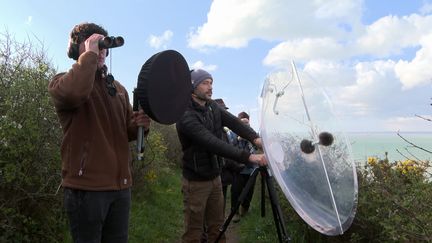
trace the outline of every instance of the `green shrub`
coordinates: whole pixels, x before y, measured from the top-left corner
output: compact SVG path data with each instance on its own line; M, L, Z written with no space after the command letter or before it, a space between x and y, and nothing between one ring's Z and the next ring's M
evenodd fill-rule
M59 147L61 132L56 115L47 92L47 84L55 72L45 56L43 50L34 48L30 43L17 43L8 34L0 36L0 168L0 242L50 242L61 241L62 231L64 226L60 195L54 195L61 180L60 173Z
M154 180L156 175L156 171L166 167L167 162L166 155L167 148L165 144L164 145L164 140L160 132L156 129L152 127L150 132L144 143L145 145L144 158L141 160L137 160L136 155L136 143L131 143L131 149L133 146L133 152L132 173L134 182L134 186L148 180Z
M168 126L159 124L153 121L151 125L151 130L148 136L145 140L145 146L144 159L140 161L136 160L136 143L131 143L131 148L133 152L133 159L132 170L134 182L134 185L142 184L142 182L146 182L154 180L157 180L157 174L162 171L167 171L180 168L181 154L181 148L174 125Z
M178 168L181 164L182 152L181 144L180 144L175 126L175 125L176 124L167 126L168 125L162 125L154 122L153 127L156 129L160 132L164 139L164 143L166 144L167 148L166 155L168 162L170 165Z
M318 233L301 220L286 200L282 199L281 206L286 217L288 231L294 242L432 242L432 186L428 172L430 168L429 161L423 162L411 160L397 161L390 163L387 159L369 158L365 165L357 169L359 186L358 191L358 201L357 212L352 225L343 235L330 237Z
M432 241L432 185L425 171L430 167L428 162L421 162L412 160L398 161L391 163L387 159L369 158L363 169L358 172L359 184L359 204L356 218L350 231L354 233L359 240L373 242L422 242Z

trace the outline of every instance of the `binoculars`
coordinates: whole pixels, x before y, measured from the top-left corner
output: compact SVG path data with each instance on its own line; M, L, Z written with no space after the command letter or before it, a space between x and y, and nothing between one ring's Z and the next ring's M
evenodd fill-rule
M112 36L107 36L101 39L100 39L98 43L99 49L105 49L119 47L123 45L124 44L124 40L123 37L119 36L116 37Z

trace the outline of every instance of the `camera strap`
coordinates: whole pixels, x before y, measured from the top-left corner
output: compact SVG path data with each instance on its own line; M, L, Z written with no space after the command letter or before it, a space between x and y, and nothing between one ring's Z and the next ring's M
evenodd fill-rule
M106 87L109 95L111 96L115 96L117 92L115 83L114 82L114 78L112 74L111 73L107 73L107 68L108 67L104 66L101 71L102 71L102 77L105 81Z

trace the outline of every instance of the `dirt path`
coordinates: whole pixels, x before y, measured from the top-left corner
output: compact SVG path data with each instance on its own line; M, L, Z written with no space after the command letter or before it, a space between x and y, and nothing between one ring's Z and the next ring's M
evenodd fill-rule
M226 241L226 243L239 243L240 241L240 239L238 231L238 227L239 227L238 223L235 223L231 222L227 229L225 233ZM181 243L181 242L180 238L176 243Z
M234 223L231 221L226 232L225 231L226 241L228 243L239 243L240 239L238 231L239 224L238 223Z

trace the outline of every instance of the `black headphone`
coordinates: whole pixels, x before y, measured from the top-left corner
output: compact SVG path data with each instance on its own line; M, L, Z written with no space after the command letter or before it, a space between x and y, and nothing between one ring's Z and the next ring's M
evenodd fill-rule
M67 53L68 57L73 59L74 60L78 60L79 54L79 48L80 44L78 43L76 43L71 40L69 44L69 47ZM106 56L110 55L109 54L109 49L106 49ZM83 38L78 38L81 39Z

